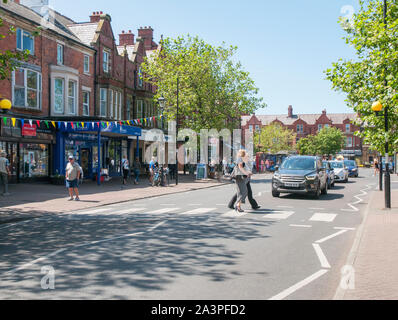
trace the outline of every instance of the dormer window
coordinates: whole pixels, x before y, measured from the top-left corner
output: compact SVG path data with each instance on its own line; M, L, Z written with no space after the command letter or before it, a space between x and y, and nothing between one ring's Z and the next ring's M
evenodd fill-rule
M17 37L17 42L16 46L17 50L22 51L26 50L29 51L29 54L34 55L34 38L31 33L24 30L18 28L16 33Z

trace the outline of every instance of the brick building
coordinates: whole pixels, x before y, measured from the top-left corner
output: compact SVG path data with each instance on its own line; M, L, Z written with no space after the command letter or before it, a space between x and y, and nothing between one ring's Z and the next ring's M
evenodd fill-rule
M30 50L28 62L21 62L21 67L12 73L12 79L0 81L0 95L12 101L13 106L6 116L23 120L14 125L1 123L0 149L5 150L10 160L14 180L18 181L28 179L47 178L56 173L63 174L68 155L73 154L83 168L86 177L93 177L103 170L112 175L121 175L121 159L126 154L130 159L138 154L142 160L147 144L143 129L160 126L159 122L146 122L140 128L123 125L118 121L157 116L159 112L152 100L156 89L141 80L141 66L146 56L159 49L153 38L153 28L139 28L136 42L131 31L120 35L117 43L112 29L110 16L101 12L94 12L88 22L78 23L48 7L48 0L14 0L5 4L1 1L2 17L4 25L0 30L5 36L12 25L18 32L0 41L0 50ZM59 125L37 127L35 120L44 120L53 121ZM77 128L70 125L69 121L92 123L92 127ZM111 123L106 129L95 129L94 125L98 120ZM34 132L24 129L28 121ZM42 30L38 36L33 36L39 26Z
M370 152L367 147L362 145L362 139L354 134L361 129L352 123L357 119L357 115L353 113L327 113L326 109L320 114L294 114L292 106L289 106L286 114L272 115L258 115L242 116L242 130L256 131L265 126L276 123L295 132L297 135L296 141L309 135L316 135L323 127L335 127L339 129L344 133L346 140L345 146L341 153L348 159L356 159L362 162L368 162L373 160L374 154Z

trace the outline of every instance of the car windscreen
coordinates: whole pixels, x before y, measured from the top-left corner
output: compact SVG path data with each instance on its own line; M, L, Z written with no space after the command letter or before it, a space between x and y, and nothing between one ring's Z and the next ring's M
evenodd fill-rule
M349 161L348 160L346 166L355 167L356 167L356 162L352 160Z
M340 168L344 168L344 164L341 162L330 162L330 164L333 169Z
M316 161L315 159L307 158L289 158L284 161L281 167L281 169L290 170L315 170L316 168Z
M328 161L323 161L322 164L322 168L329 169L328 165Z

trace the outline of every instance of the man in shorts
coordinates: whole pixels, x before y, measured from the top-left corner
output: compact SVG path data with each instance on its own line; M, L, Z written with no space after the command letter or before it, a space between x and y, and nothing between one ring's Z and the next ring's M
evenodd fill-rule
M69 162L66 168L66 185L69 191L70 198L69 201L80 201L78 187L78 182L80 178L80 167L76 162L75 164L75 160L73 156L69 156ZM76 196L75 200L73 197L74 192Z

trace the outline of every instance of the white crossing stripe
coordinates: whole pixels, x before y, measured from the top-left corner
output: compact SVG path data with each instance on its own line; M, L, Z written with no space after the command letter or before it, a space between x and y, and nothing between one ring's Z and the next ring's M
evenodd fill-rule
M154 211L148 212L148 214L163 214L172 212L176 212L176 211L181 209L179 208L165 208L163 209L156 210Z
M349 230L343 230L339 231L329 236L315 242L319 244L327 241L335 237L340 235L341 234L345 233Z
M309 225L303 225L291 224L290 227L297 227L306 228L310 228L313 226Z
M294 211L272 211L274 212L270 212L263 216L263 218L274 219L283 220L287 219L295 213Z
M86 215L100 213L104 212L109 211L110 208L101 208L103 209L98 209L89 211L85 211L77 213L76 214L82 215Z
M118 212L117 212L115 208L114 214L117 215L123 215L132 213L136 213L142 211L143 211L147 208L132 208ZM111 212L110 214L112 214Z
M248 212L243 212L241 213L234 210L230 210L232 211L229 211L221 215L223 217L234 217L232 218L242 217L248 214Z
M337 214L319 213L315 213L310 219L310 221L331 222L333 222L337 216Z
M186 212L180 213L183 215L190 215L203 214L208 213L212 211L217 210L217 208L200 208Z
M322 267L325 268L330 269L331 267L319 244L313 244L313 246L317 255L319 260L320 260L321 264Z

